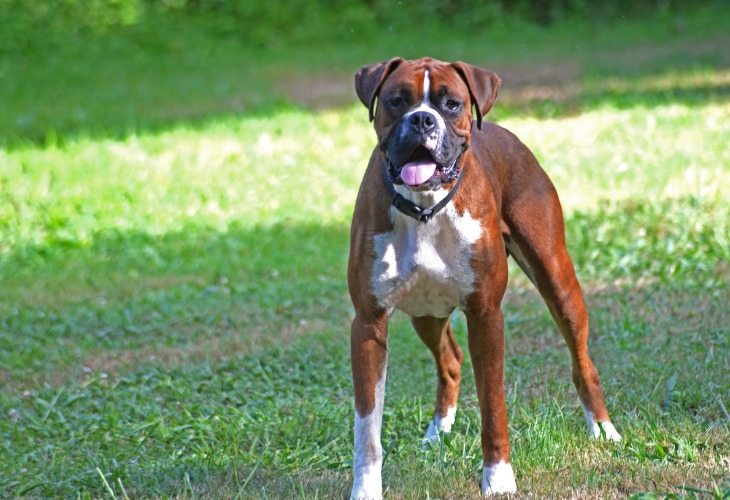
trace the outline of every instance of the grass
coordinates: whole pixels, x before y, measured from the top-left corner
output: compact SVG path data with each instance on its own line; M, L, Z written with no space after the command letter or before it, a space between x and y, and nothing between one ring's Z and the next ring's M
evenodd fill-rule
M5 147L0 158L0 497L332 498L349 494L352 453L352 405L348 337L351 310L345 283L349 218L364 166L375 139L363 107L352 103L318 112L292 105L300 96L271 88L284 72L311 84L332 63L324 83L384 55L388 42L399 41L405 55L424 50L419 36L400 33L368 48L339 47L274 48L280 60L244 53L240 62L237 42L185 25L151 34L144 25L100 38L95 46L72 41L57 52L17 53L3 63L0 126ZM522 27L525 43L508 48L495 62L517 78L532 61L547 61L558 70L539 83L505 88L504 102L491 117L516 133L533 149L557 185L565 206L568 238L592 317L591 349L622 444L591 443L572 386L567 352L547 311L525 278L515 269L504 303L508 352L506 374L513 460L521 495L543 497L726 498L730 493L730 316L730 207L725 190L730 180L728 67L722 10L713 17L703 10L687 15L680 34L635 22L613 27L624 39L606 45L610 28L601 29L579 49L573 42L586 24L543 31ZM477 495L480 461L476 394L468 358L455 428L439 450L423 453L418 445L431 415L435 384L432 361L402 315L396 313L391 327L389 375L383 435L386 498L467 497ZM478 49L467 39L452 38L437 56L479 61L508 34L495 33ZM467 346L464 319L457 315L452 322L461 346ZM26 66L11 74L8 62L23 59ZM302 57L319 51L323 56L310 63ZM49 74L57 77L62 87L48 85ZM262 70L244 72L244 62Z

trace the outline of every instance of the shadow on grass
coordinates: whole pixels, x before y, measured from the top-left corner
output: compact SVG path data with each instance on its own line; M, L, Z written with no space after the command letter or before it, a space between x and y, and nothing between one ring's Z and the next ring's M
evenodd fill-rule
M264 346L284 343L307 332L347 332L351 312L346 283L349 229L346 224L322 225L289 222L268 226L231 225L226 232L192 224L181 231L159 235L135 232L107 231L98 234L89 245L53 243L46 247L22 247L0 259L0 274L3 278L0 294L0 362L2 383L82 375L83 367L108 370L147 362L151 357L174 366L189 360L224 359ZM723 237L728 220L727 205L711 206L692 198L658 203L630 202L610 208L568 214L566 224L569 246L582 283L595 289L653 284L670 289L727 286L730 249Z
M283 343L307 331L341 328L350 314L346 289L347 227L282 224L269 227L231 226L224 234L207 227L189 227L182 231L158 236L141 233L108 232L98 235L90 246L56 245L51 248L25 247L0 260L2 280L0 346L0 384L15 381L83 375L82 367L111 370L156 359L173 365L192 359L224 358L262 346Z

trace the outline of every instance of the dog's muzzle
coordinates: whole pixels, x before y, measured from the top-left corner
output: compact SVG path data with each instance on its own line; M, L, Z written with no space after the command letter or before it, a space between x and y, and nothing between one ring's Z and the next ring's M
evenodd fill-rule
M454 181L458 176L458 158L462 152L448 140L446 126L442 117L436 112L426 106L421 106L403 116L385 152L387 161L388 173L393 183L405 185L410 189L421 191L441 189L442 185Z

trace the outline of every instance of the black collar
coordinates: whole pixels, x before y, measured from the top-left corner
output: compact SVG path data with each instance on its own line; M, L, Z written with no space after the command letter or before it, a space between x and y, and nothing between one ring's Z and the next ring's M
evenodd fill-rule
M392 205L402 213L420 222L427 223L452 200L462 180L463 176L464 168L460 169L458 177L455 184L445 197L434 206L430 208L424 208L409 200L396 191L388 171L388 168L384 160L382 168L383 176L387 187L390 193L393 197L392 201ZM457 168L461 157L458 157L455 163Z

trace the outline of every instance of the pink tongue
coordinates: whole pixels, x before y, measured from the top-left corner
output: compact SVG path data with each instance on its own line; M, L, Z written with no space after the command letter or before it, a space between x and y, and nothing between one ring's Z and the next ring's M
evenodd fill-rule
M400 175L401 178L406 185L414 186L422 184L431 178L436 170L437 166L434 162L422 161L414 161L406 164L402 167Z

